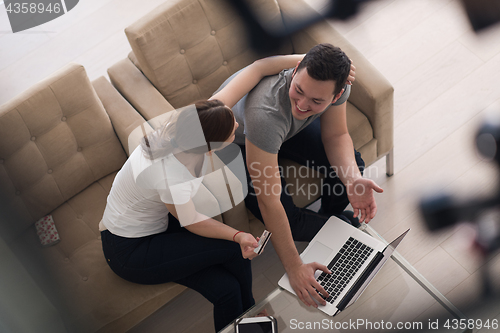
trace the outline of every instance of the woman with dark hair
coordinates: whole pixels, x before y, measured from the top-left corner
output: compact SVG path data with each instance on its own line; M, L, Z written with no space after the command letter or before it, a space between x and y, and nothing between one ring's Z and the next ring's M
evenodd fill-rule
M230 108L247 93L265 76L279 73L282 69L294 67L303 55L292 55L267 58L255 62L239 73L229 84L207 101L201 101L180 110L175 110L168 123L144 138L140 146L135 149L115 178L100 226L104 254L109 265L116 274L129 281L142 284L158 284L172 281L196 290L214 304L214 319L216 332L220 330L255 303L252 294L252 280L250 260L257 255L253 251L258 241L250 234L239 231L213 219L199 211L191 199L196 193L210 164L210 157L213 151L220 149L232 142L238 125Z

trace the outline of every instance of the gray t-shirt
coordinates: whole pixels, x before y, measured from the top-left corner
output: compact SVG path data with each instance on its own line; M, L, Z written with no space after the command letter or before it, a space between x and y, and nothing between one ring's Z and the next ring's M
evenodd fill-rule
M234 142L241 145L245 144L245 137L260 149L273 154L277 154L283 142L289 139L306 127L317 118L321 116L326 109L320 113L309 117L303 120L298 120L293 117L291 108L291 104L288 92L291 84L293 68L272 76L266 77L252 90L244 97L232 108L239 126L235 134L235 138ZM346 85L343 95L333 105L339 105L346 102L350 94L350 86ZM230 77L219 89L223 87L239 73L239 71Z

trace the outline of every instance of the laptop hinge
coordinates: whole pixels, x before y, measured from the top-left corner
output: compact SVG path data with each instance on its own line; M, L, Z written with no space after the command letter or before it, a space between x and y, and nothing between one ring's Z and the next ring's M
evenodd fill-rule
M344 297L339 303L337 307L339 311L343 311L349 303L352 298L370 275L379 263L384 257L383 253L378 252L370 264Z

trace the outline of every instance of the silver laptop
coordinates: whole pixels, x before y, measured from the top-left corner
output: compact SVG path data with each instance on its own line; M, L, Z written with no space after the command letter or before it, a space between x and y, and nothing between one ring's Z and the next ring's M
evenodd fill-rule
M406 231L387 246L381 241L350 225L337 217L332 216L315 236L301 255L302 261L306 263L316 262L326 265L333 274L327 274L321 271L316 271L315 278L329 294L329 298L324 298L328 304L324 306L318 303L318 308L327 314L333 316L355 302L394 251L410 229ZM278 282L279 286L295 294L289 282L288 275L286 274Z

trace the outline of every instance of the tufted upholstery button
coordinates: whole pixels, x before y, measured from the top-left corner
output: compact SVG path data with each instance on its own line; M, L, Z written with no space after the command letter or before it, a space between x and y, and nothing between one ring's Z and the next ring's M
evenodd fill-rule
M69 258L65 258L64 261L66 263L67 263L71 260Z
M83 215L79 214L78 216L77 214L77 219L82 219L83 217Z
M88 277L82 277L83 282L84 281L87 281L88 279Z
M192 82L193 84L197 84L199 82L197 80L193 80Z
M216 31L214 30L213 31L212 29L211 34L213 37L216 33Z
M0 159L0 164L4 164L4 159Z
M20 195L22 193L20 191L16 191L15 193L16 195Z
M52 174L53 170L52 169L48 169L47 173L50 174Z
M30 139L31 141L35 141L36 139L35 135L34 137L33 135Z
M81 146L80 148L79 146L77 149L78 152L81 152L82 150Z
M185 54L185 50L183 49L181 49L180 52L180 54Z
M226 61L224 61L223 64L225 66L227 66L228 62Z
M64 115L61 119L61 121L65 122L67 119Z

